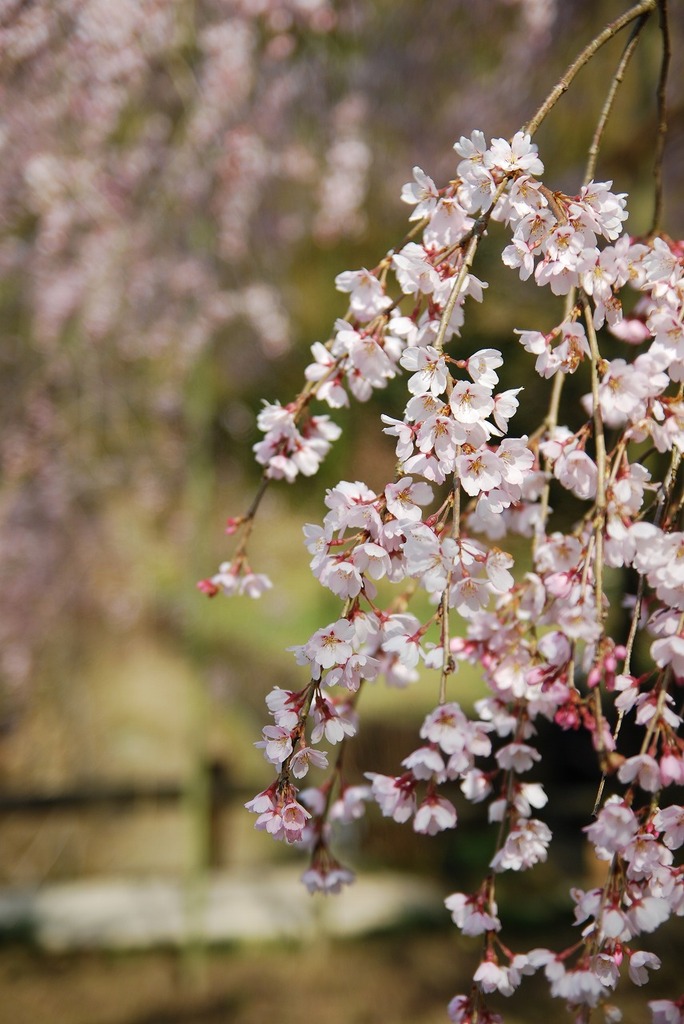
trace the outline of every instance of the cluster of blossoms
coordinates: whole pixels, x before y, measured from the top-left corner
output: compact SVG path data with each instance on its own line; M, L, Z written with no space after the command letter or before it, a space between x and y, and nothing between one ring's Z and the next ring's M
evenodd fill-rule
M544 168L528 133L487 143L480 131L457 142L457 177L441 190L419 167L401 193L416 224L410 240L373 269L341 274L336 285L349 296L349 310L326 345L314 344L305 390L290 407L268 406L260 422L267 438L255 448L267 478L309 474L334 434L326 418L308 413L314 398L335 409L370 395L405 370L408 396L402 419L383 416L384 431L396 441L397 477L375 491L362 481L344 481L327 491L324 523L304 528L313 576L343 602L339 617L292 650L310 680L299 692L275 688L266 700L275 724L266 726L259 744L278 777L249 804L260 829L311 851L307 888L335 892L353 876L332 853L336 826L354 821L374 802L383 814L428 836L458 826L457 799L484 804L498 834L485 879L476 893L453 892L445 903L462 934L482 937L482 953L470 993L454 997L448 1009L452 1022L500 1022L486 1001L490 993L511 996L525 976L542 970L553 996L563 999L581 1022L602 1005L610 1022L622 1019L611 1001L624 965L633 984L642 985L661 960L638 943L673 915L684 915L684 878L675 854L684 844L684 811L672 789L684 781L684 750L675 695L684 681L684 546L677 481L684 441L680 382L684 379L684 248L662 236L636 240L623 232L627 196L612 191L612 182L588 182L573 196L551 191L541 180ZM542 758L537 741L540 722L589 734L604 781L585 839L608 865L604 885L571 891L580 938L569 949L514 952L502 942L495 881L502 872L526 870L547 859L552 833L542 816L548 797L541 783L527 779ZM496 220L511 234L502 261L566 301L560 324L549 331L516 331L542 379L554 378L552 407L534 436L509 436L521 389L497 390L504 354L490 348L464 354L464 341L446 348L463 331L466 297L481 301L486 287L470 270L480 239ZM342 761L317 745L343 748L358 729L357 707L364 687L380 678L399 688L418 680L421 667L439 675L439 702L420 727L420 745L406 756L397 776L366 772L367 784L350 783ZM627 567L638 580L624 637L609 633L606 571ZM447 693L460 662L477 665L489 691L469 716ZM564 377L584 370L592 384L575 424L558 423ZM550 501L566 492L585 507L578 525L571 530L555 528ZM518 571L498 542L515 534L531 542L527 571ZM682 1022L682 1001L651 1001L653 1024ZM641 732L640 749L620 748L621 722L629 714ZM600 355L598 330L611 331L625 354L611 360ZM435 611L421 619L408 608L416 590L425 592ZM299 792L295 783L313 769L327 773L321 783ZM388 582L401 590L392 604L378 599ZM653 477L643 463L651 451L660 459ZM639 675L632 670L633 657L649 663Z
M341 429L326 416L311 416L301 431L297 428L295 409L267 404L257 418L258 427L265 432L265 438L254 447L256 460L266 467L267 476L276 479L286 479L289 483L300 473L306 476L314 475L318 470L322 461L329 451L331 443L340 436Z

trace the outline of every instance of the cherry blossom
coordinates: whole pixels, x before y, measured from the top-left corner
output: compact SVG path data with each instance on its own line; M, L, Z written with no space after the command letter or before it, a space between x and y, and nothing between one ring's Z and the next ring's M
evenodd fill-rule
M518 774L528 771L533 767L534 762L541 760L541 755L533 748L526 744L515 743L511 743L497 750L496 759L502 768L513 770Z
M654 826L664 833L664 844L671 849L676 849L684 843L684 808L678 805L671 805L673 806L658 810L654 818Z
M375 275L364 268L357 271L346 271L338 274L334 281L338 290L350 294L350 309L356 319L363 323L370 321L390 305L392 300L384 293L381 283Z
M428 503L433 497L432 487L421 481L416 482L410 477L403 477L395 483L388 484L385 490L385 494L388 511L398 519L418 522L421 518L420 506Z
M428 796L418 807L414 816L413 826L414 831L434 836L437 832L456 827L458 813L452 803L444 797Z
M384 815L391 817L399 823L404 822L413 816L416 807L415 786L415 780L409 775L399 778L394 778L381 775L377 773L366 773L366 777L372 782L372 794Z
M413 167L414 181L403 186L401 196L401 200L416 207L410 215L410 221L419 220L435 212L439 199L439 195L433 180L418 167Z
M351 643L354 636L354 630L352 625L347 619L341 619L327 627L316 631L304 647L294 649L302 652L312 663L320 668L330 668L334 665L344 663L351 657L353 650Z
M462 381L457 381L452 390L449 402L453 414L457 422L465 425L478 423L490 415L494 408L494 401L491 395L491 389L479 383Z
M512 870L516 871L528 869L540 861L546 860L548 845L551 839L551 830L542 822L535 819L523 819L517 827L513 828L507 837L502 848L495 855L491 862L492 868L496 871Z
M265 726L263 732L264 739L255 744L264 748L265 757L270 761L278 765L287 759L293 750L291 734L286 727L278 726Z
M591 842L595 845L597 854L602 859L610 860L613 853L623 852L638 830L638 823L633 811L616 796L608 799L604 807L599 813L595 822L587 826L585 830Z
M326 754L313 748L304 746L299 748L290 760L290 769L295 778L302 778L307 774L310 767L312 766L317 768L324 769L328 767L328 763Z
M496 904L492 902L485 910L485 898L480 894L469 897L462 893L454 893L444 899L445 905L451 913L453 921L465 935L478 935L490 931L500 931L501 923L497 915L498 911Z
M648 1005L651 1011L651 1016L652 1024L681 1024L684 1020L684 997L676 1002L666 999L650 1001Z
M352 884L354 880L354 872L342 865L332 854L324 841L319 839L314 849L309 868L301 875L301 880L310 893L321 892L326 894L339 893L344 885Z
M314 345L305 389L291 405L267 404L257 420L266 437L254 449L268 479L312 474L335 439L338 428L316 412L316 401L337 408L393 381L405 388L404 411L380 416L397 463L391 480L342 481L326 492L323 525L306 524L305 544L314 578L341 601L337 619L292 650L308 677L299 691L274 689L266 702L276 724L265 727L260 744L278 779L250 803L259 828L288 841L304 841L313 858L303 881L311 891L336 891L351 878L331 851L339 828L353 824L374 803L382 815L429 838L479 813L494 837L475 893L453 892L444 903L464 937L482 937L469 995L455 996L448 1008L452 1021L497 1021L486 1000L491 994L513 998L527 975L542 969L552 996L564 1000L581 1021L601 1005L608 1021L620 1019L612 1000L623 977L642 987L660 958L633 943L684 910L684 888L678 858L684 839L682 808L669 795L684 778L679 689L684 678L684 534L679 529L684 407L678 388L684 377L684 245L654 231L637 242L625 229L628 196L588 174L565 192L548 186L531 130L490 141L480 129L458 139L452 179L442 187L419 166L399 197L410 207L411 233L372 270L344 271L335 282L350 300L328 343ZM544 731L582 732L601 781L593 816L589 807L582 836L607 869L599 884L571 885L577 939L565 950L510 951L496 900L502 872L531 870L554 855L547 788L531 774L544 769ZM466 299L484 300L486 286L473 269L480 240L487 233L525 288L542 287L561 300L548 321L517 330L517 359L529 361L525 390L510 378L508 351L474 342ZM349 776L345 748L354 737L368 685L435 685L435 707L423 719L416 747L402 753L397 775L363 768L369 787ZM239 541L251 525L236 525L237 555L204 585L234 595L252 574ZM529 434L515 436L513 426L536 374L549 396ZM458 702L458 667L466 662L486 690L472 708ZM298 800L293 785L312 766L326 773L324 782ZM662 999L649 1004L656 1024L682 1018L679 1003ZM569 375L580 381L581 400L566 398ZM640 742L625 741L624 718ZM327 755L317 747L324 740L338 749Z
M618 772L618 778L624 783L635 781L642 789L655 793L661 786L660 774L658 764L653 757L645 754L627 759Z

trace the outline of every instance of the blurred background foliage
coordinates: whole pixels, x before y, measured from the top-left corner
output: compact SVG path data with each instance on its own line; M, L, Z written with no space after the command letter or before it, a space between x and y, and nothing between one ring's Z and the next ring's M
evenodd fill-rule
M250 456L260 399L288 401L299 389L311 342L325 339L346 305L332 283L339 271L373 265L405 235L407 211L398 194L417 163L440 184L455 174L454 140L476 128L508 138L530 117L580 47L626 6L618 0L404 0L5 0L0 7L0 152L0 321L3 325L0 454L0 764L3 793L53 792L103 781L173 781L201 797L206 765L222 765L238 786L262 788L271 773L252 743L260 729L267 689L300 681L287 647L337 615L337 605L312 581L301 539L301 522L321 519L323 489L346 477L380 487L393 471L393 444L380 433L379 414L404 408L400 381L363 407L334 414L346 431L317 479L297 488L270 489L253 543L253 569L268 572L277 586L259 605L202 598L193 584L230 553L223 518L246 510L259 476ZM8 819L0 872L8 883L111 870L178 870L207 856L190 818L163 823L159 813L133 841L102 820L94 831L75 815L51 823L37 814ZM558 308L502 267L497 228L478 256L477 275L490 283L490 301L470 308L463 343L469 352L491 344L507 353L505 386L527 386L515 430L533 431L547 393L513 338L513 327L546 329L558 321ZM631 194L632 233L647 231L652 213L652 171L660 39L650 24L617 99L596 174ZM550 186L575 193L582 182L586 151L625 37L619 37L585 70L537 135ZM400 736L408 718L435 702L430 682L409 692L371 694L373 768L389 770L410 747ZM684 12L673 9L673 65L669 83L670 126L665 165L667 224L675 236L684 232L681 167L684 147L681 47ZM235 853L249 822L231 825L231 858ZM466 701L477 693L477 679L464 677ZM573 379L575 401L588 386Z

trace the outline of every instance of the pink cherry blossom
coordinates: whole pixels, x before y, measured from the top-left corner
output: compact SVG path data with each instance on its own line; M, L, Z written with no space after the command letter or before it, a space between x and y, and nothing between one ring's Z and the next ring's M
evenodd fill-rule
M517 827L511 830L506 839L503 846L495 855L490 863L493 870L498 872L509 870L519 871L528 869L538 862L547 860L547 848L552 836L550 829L542 822L535 819L522 820Z
M292 752L293 747L291 734L289 730L281 726L266 726L263 730L263 739L254 745L264 748L265 757L274 764L278 765L285 761Z
M646 984L649 979L647 969L659 969L661 965L661 960L655 954L643 951L638 951L631 954L629 962L629 975L634 984L641 985Z
M372 793L371 787L364 785L346 786L337 801L331 806L329 818L331 822L337 821L347 823L360 819L364 816L367 802L371 799Z
M412 772L415 778L425 780L434 778L438 781L445 781L445 764L440 752L431 746L418 748L401 761L402 765Z
M489 389L493 389L499 380L495 370L502 365L504 361L501 353L494 349L482 349L470 356L466 362L466 368L473 381Z
M435 835L439 832L455 827L457 822L457 815L456 810L452 803L444 797L428 796L418 807L415 814L413 824L414 831L430 835Z
M353 883L355 876L353 871L338 864L320 863L311 867L301 875L301 880L309 892L322 892L328 894L339 893L344 885L349 885Z
M663 999L650 1001L648 1005L651 1012L651 1024L684 1024L684 998L676 1002L671 1000Z
M481 491L488 491L498 486L502 480L502 473L497 455L493 452L486 448L480 448L473 452L456 458L456 467L463 489L470 495L476 495Z
M288 843L300 842L307 821L311 816L309 812L296 801L293 800L286 803L283 807L281 813L282 824L285 834L285 838Z
M503 172L520 171L529 175L540 176L544 170L544 166L538 155L537 145L531 142L530 134L519 131L514 136L510 143L503 139L494 139L484 158L487 165Z
M415 790L415 782L410 775L399 778L394 778L374 773L366 773L366 777L371 781L373 797L378 804L384 816L392 817L396 821L400 823L406 821L414 815L416 803Z
M347 619L341 619L327 627L316 631L304 647L303 650L309 660L324 669L343 663L350 658L353 652L352 643L354 636L354 630L352 625Z
M417 166L413 168L414 181L404 185L401 194L401 200L416 207L410 215L410 221L419 220L431 214L436 208L439 197L434 181Z
M511 995L516 987L511 978L508 968L502 967L493 960L485 960L479 966L473 976L473 981L485 992L489 993L497 991L506 996Z
M527 771L531 769L535 761L541 760L541 756L538 751L526 744L516 743L510 743L498 750L496 754L496 759L501 767L507 770L512 770L519 774Z
M385 490L388 511L398 519L417 522L422 518L421 506L432 500L433 494L432 488L422 481L414 482L411 477L404 477L395 483L388 484Z
M334 281L338 290L350 294L350 309L356 319L364 323L374 318L391 304L391 300L384 292L381 284L377 277L364 268L357 271L346 271L338 274Z
M469 724L459 705L455 701L438 707L426 717L420 731L420 736L436 744L447 754L453 754L465 748L468 742Z
M344 598L356 596L361 590L363 586L363 579L361 573L355 564L344 558L331 558L326 561L317 575L321 583L338 596Z
M654 826L664 833L663 840L666 846L671 849L678 849L684 842L684 808L679 805L672 805L669 807L658 810L654 818Z
M628 758L618 771L618 778L625 783L636 782L643 789L650 792L656 792L661 786L660 774L657 761L651 756L644 754Z
M357 728L356 714L347 706L337 704L320 693L316 698L313 707L313 717L314 723L311 733L311 744L317 744L323 737L333 745L342 742L346 737L355 735Z
M416 294L430 295L439 287L440 283L439 275L429 261L427 251L420 245L410 241L400 252L393 255L392 260L396 273L398 282L403 292L407 294Z
M456 826L463 798L493 828L488 870L475 894L453 893L444 903L464 935L486 936L469 995L454 997L448 1011L453 1022L497 1022L487 997L512 995L526 976L542 968L550 991L584 1021L599 1004L614 1021L623 979L642 986L660 960L633 943L684 909L684 884L675 853L684 843L682 808L660 804L684 778L678 686L684 678L684 533L679 528L680 454L684 443L684 243L649 235L637 243L623 231L627 199L608 182L588 182L567 193L542 181L543 163L524 129L507 141L475 131L457 142L455 176L441 187L418 166L400 197L411 208L409 237L379 260L375 270L345 271L335 281L350 303L325 344L315 343L304 389L290 405L266 404L257 420L265 438L254 447L267 479L313 475L339 431L315 407L365 400L396 377L406 396L380 423L390 442L394 468L372 490L360 481L343 481L326 491L324 523L304 528L311 572L342 603L338 618L292 650L308 677L300 690L273 690L266 703L274 719L259 744L276 768L277 780L249 803L261 831L309 847L312 859L303 881L311 891L336 892L352 878L330 851L339 829L361 817L369 799L389 818L429 837ZM594 815L582 829L598 858L612 864L604 880L571 889L578 937L566 950L514 952L503 943L496 897L501 872L530 870L550 857L549 796L541 783L521 780L543 761L540 731L577 731L604 784ZM370 682L402 688L423 678L440 703L422 721L419 744L401 759L400 775L366 771L369 786L350 785L347 751ZM477 274L478 245L485 232L529 289L540 286L565 299L551 320L517 332L522 347L510 365L505 349L473 348L468 330L469 300L484 301L487 285ZM207 593L264 589L245 558L250 516L233 520L237 554L201 586ZM463 662L487 692L466 710L455 701ZM311 767L329 771L319 786L298 797L291 783ZM536 390L522 391L532 371L553 384L535 419ZM523 437L509 437L509 424L521 405L536 425ZM679 1003L663 1001L650 1004L657 1023L681 1017ZM578 387L561 389L563 375L577 374ZM339 749L328 756L316 747L323 739ZM515 379L519 358L530 372ZM511 387L495 394L500 374Z
M663 638L655 641L651 647L651 653L656 664L662 667L669 664L671 665L676 676L684 678L684 636L677 635Z
M310 767L324 769L328 767L327 755L323 752L307 746L300 748L295 752L290 761L290 769L295 778L302 778L307 774Z
M383 650L394 655L408 668L413 668L418 664L422 651L420 644L420 622L414 616L406 614L399 614L389 617L383 628L384 638L382 644Z
M480 384L458 381L454 386L449 401L450 406L455 419L462 424L472 424L485 419L490 415L494 408L494 403L490 389Z
M456 892L445 898L445 905L450 912L454 922L464 934L473 936L482 934L489 931L500 931L501 923L497 915L498 909L495 902L486 906L486 902L480 893L469 897L462 893Z

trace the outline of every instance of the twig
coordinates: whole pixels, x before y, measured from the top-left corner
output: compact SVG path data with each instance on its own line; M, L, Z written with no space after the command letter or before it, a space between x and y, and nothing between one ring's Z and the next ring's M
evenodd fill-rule
M442 594L441 606L440 642L442 647L443 657L439 694L439 705L446 704L447 677L455 671L454 661L450 652L450 631L449 608L453 575L453 567L448 571L445 589ZM454 473L452 521L452 537L457 540L460 533L460 516L461 512L460 493L460 480Z
M594 177L598 152L605 128L619 87L623 80L626 69L638 43L642 31L650 15L646 13L640 16L633 28L613 78L600 115L588 154L588 159L585 171L584 184L588 184Z
M565 93L581 68L585 66L602 46L611 39L623 28L636 19L649 14L658 6L658 0L643 0L607 26L592 40L569 66L565 73L535 114L522 129L527 133L533 135L561 96Z
M659 20L663 45L663 49L660 73L657 91L658 119L658 124L655 147L655 156L653 173L655 189L653 221L649 234L652 236L659 232L663 210L663 189L662 170L667 127L666 88L671 56L671 49L668 18L667 0L659 0Z
M596 615L598 623L602 626L603 618L603 535L605 521L606 497L606 450L599 392L599 368L601 359L589 301L583 294L582 302L591 354L591 375L595 454L597 470L596 498L594 522L594 532L596 540L595 555L595 587Z

